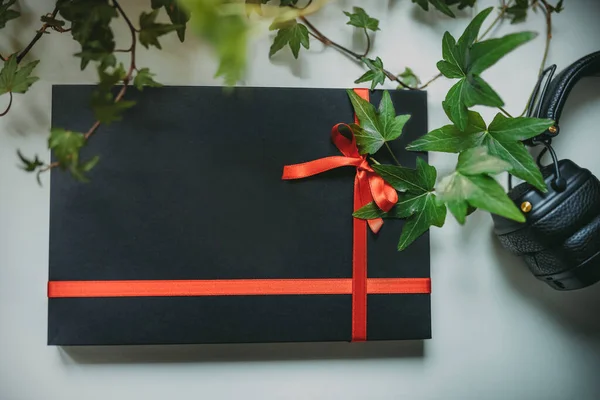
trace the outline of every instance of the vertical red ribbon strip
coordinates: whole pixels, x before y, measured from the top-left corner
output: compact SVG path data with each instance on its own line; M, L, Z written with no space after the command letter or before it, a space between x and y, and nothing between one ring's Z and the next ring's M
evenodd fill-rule
M285 166L282 179L300 179L343 166L352 166L356 168L356 173L354 183L354 203L353 207L355 211L373 200L381 210L388 211L395 205L398 199L397 192L378 175L374 171L368 163L365 156L360 154L353 133L350 139L341 134L339 128L348 125L338 124L333 127L331 135L332 140L344 156L338 156L328 157L300 164ZM352 341L365 341L367 328L367 223L373 232L378 232L384 221L380 218L366 221L354 217L353 222L353 257L352 300ZM354 89L359 96L368 101L369 97L369 89ZM355 122L359 122L355 114Z

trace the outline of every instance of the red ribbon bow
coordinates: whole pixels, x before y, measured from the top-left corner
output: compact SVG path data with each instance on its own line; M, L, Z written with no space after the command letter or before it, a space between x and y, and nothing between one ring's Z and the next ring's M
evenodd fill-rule
M332 156L300 164L284 166L282 179L286 180L303 178L318 174L338 167L351 166L356 167L355 186L355 194L359 194L357 200L355 195L354 212L373 200L380 209L387 212L398 202L398 196L396 190L379 176L370 166L365 156L359 153L353 132L350 138L345 137L340 131L340 127L346 127L352 133L351 129L347 124L339 123L332 128L331 137L332 141L344 156ZM381 218L368 220L369 225L374 234L379 231L383 223Z

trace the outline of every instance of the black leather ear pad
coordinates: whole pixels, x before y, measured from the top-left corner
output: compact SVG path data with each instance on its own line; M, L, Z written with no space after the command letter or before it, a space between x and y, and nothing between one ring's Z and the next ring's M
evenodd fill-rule
M588 170L578 166L570 160L560 160L559 165L561 175L567 180L567 189L561 193L553 190L550 184L554 178L554 166L550 165L541 169L550 190L544 195L527 183L520 184L508 194L518 207L525 201L532 203L532 209L526 216L526 223L519 223L494 215L495 232L503 246L511 252L524 258L533 274L539 277L551 274L556 275L595 257L600 261L600 181Z

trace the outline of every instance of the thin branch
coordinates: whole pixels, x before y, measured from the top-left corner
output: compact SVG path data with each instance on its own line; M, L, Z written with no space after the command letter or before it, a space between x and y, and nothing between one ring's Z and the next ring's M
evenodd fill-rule
M503 107L497 107L504 115L510 118L514 118L511 114L506 111Z
M326 46L330 46L335 48L346 55L350 56L358 61L362 61L364 56L344 47L333 41L327 37L322 33L311 23L303 16L301 16L300 19L312 32L311 36L318 40ZM382 69L387 78L398 83L400 85L406 89L415 90L416 88L407 85L403 82L395 75L386 69Z
M424 84L418 87L418 90L420 90L424 89L430 85L433 82L443 76L441 73L438 73L437 75L432 78Z
M508 8L510 7L512 0L507 3L502 2L501 10L497 17L496 17L492 23L480 37L476 40L477 42L483 40L491 30L495 27L497 23L501 21L505 14Z
M0 60L4 62L7 61L7 57L6 59L1 53L0 56Z
M9 112L12 105L13 100L13 96L12 92L8 92L9 96L9 103L6 109L1 114L0 112L0 117L4 117Z
M136 55L136 43L137 45L136 29L120 5L117 0L113 0L114 7L116 8L123 17L129 28L131 33L132 43L128 51L131 53L130 65L127 74L123 80L123 85L115 98L114 102L117 103L123 98L127 90L128 85L131 80L133 73L136 69L136 65L135 61ZM101 126L101 121L96 121L89 130L85 133L84 137L87 141L97 130Z
M388 142L385 142L385 145L391 156L395 163L400 166L401 165L399 161L394 154L390 146L389 146Z
M542 75L546 64L552 37L552 19L551 10L548 6L548 4L545 0L541 0L544 5L543 6L538 3L535 4L535 6L540 7L545 14L546 24L546 36L545 47L542 60L540 66L538 77ZM525 107L520 116L524 116L527 112L528 106L534 94L532 91L526 103Z
M38 170L38 174L45 172L52 169L60 166L60 163L58 162L53 162L51 163L46 165L42 167Z
M21 61L28 53L37 42L43 36L46 31L50 26L48 23L44 23L40 29L36 34L30 43L26 47L17 57L17 63L20 63ZM55 18L58 12L58 7L56 7L50 15L50 18L53 19Z
M545 68L545 66L548 56L549 50L552 37L552 14L551 9L548 4L546 0L541 0L544 6L546 21L547 30L546 31L546 37L545 48L544 53L539 72L540 76Z
M366 57L370 51L371 47L371 42L370 37L368 33L366 28L363 28L367 41L367 46L365 52L363 53L363 57Z

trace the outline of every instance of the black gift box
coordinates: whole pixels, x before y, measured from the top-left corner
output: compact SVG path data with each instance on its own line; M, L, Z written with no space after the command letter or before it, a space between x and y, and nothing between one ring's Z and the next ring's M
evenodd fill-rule
M340 154L329 138L332 125L353 122L353 109L344 89L268 88L169 87L128 92L127 97L139 101L120 122L101 127L81 154L83 158L100 154L100 163L90 172L91 184L78 183L66 173L53 169L51 177L49 268L50 285L67 281L88 284L119 281L154 282L198 282L217 280L307 280L352 278L354 168L341 168L297 181L282 181L282 166ZM48 344L57 345L167 344L255 342L352 341L352 294L153 295L142 291L135 296L49 297ZM367 340L423 339L430 337L430 297L427 293L367 295ZM368 278L429 278L429 237L426 233L402 253L396 250L403 221L387 219L378 235L368 232ZM92 86L53 86L52 126L86 132L94 118L88 106ZM404 151L406 144L427 132L426 93L394 90L390 93L398 114L412 114L400 139L390 144L403 164L413 168L418 154ZM374 90L369 100L377 106L383 92ZM382 162L390 161L383 152L377 158Z

